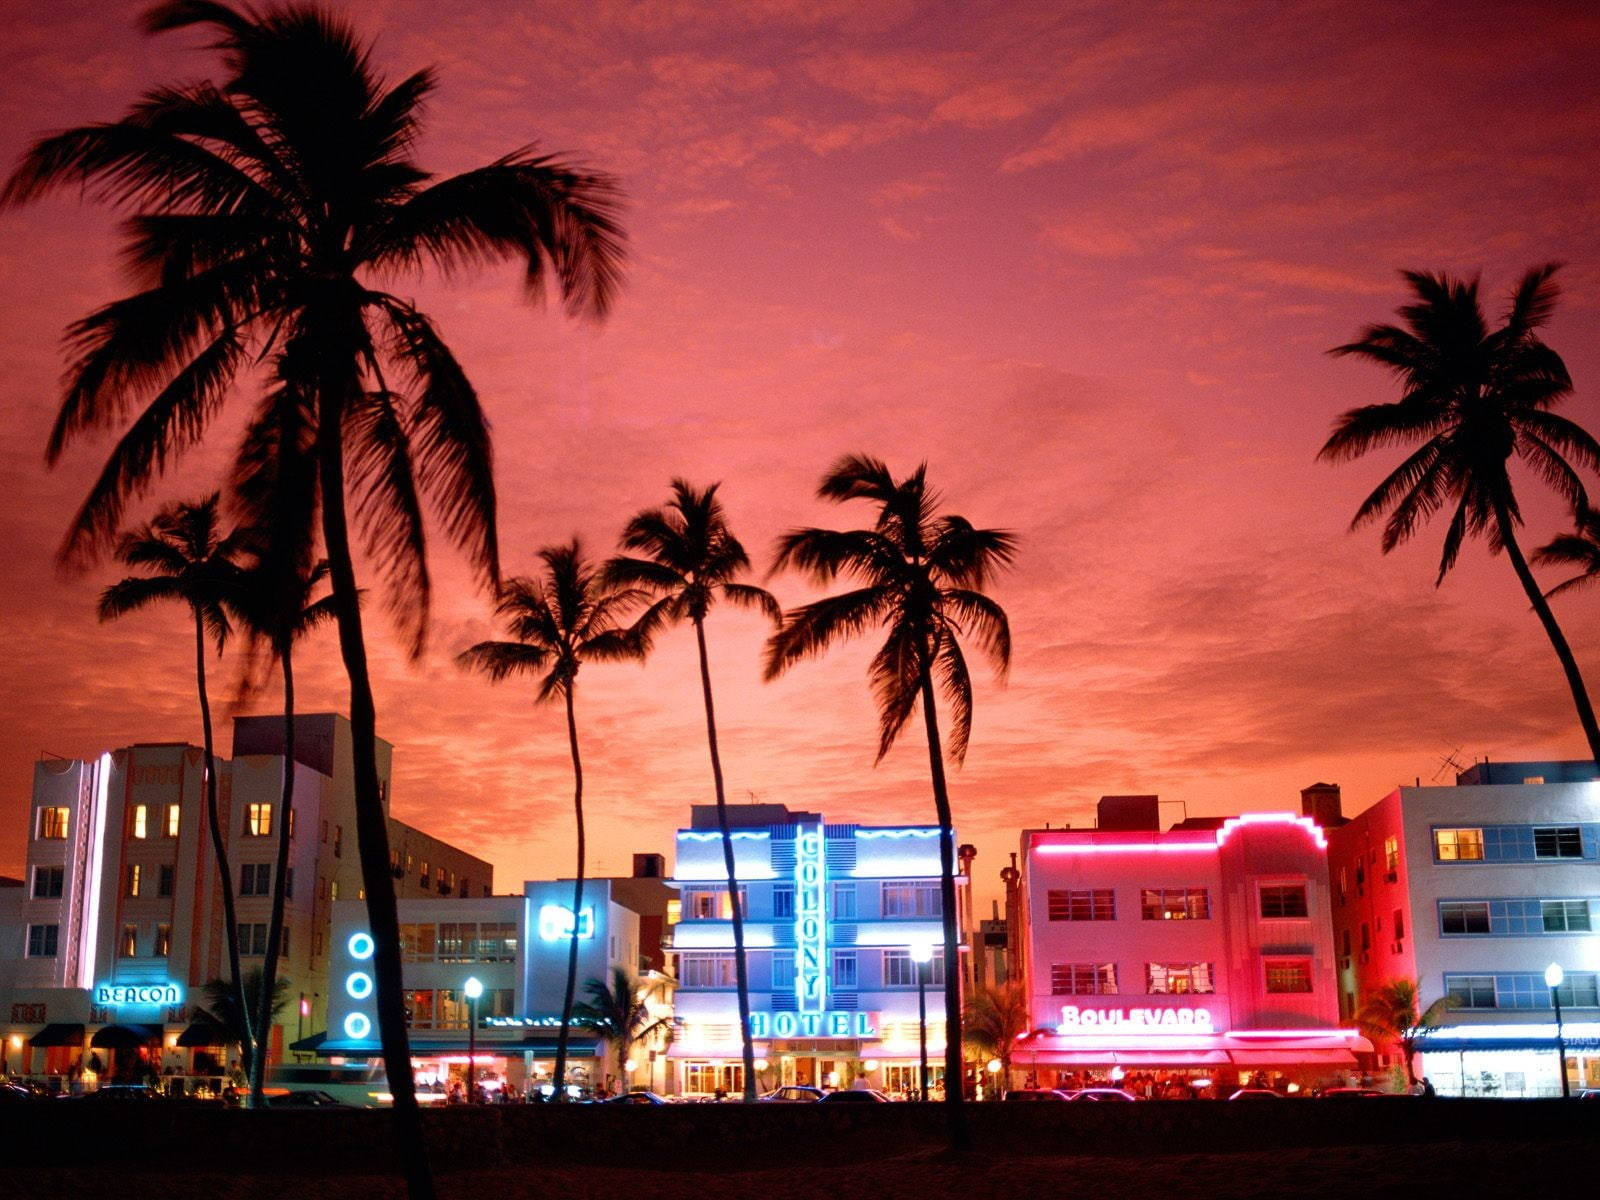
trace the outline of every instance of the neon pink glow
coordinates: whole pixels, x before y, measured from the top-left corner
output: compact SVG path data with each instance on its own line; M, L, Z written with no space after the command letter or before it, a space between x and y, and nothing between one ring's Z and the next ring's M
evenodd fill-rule
M1311 817L1291 813L1272 812L1268 813L1248 813L1227 819L1217 833L1217 846L1223 845L1233 830L1243 825L1268 824L1279 824L1296 825L1307 831L1318 849L1326 849L1328 843L1322 830Z
M1302 1038L1335 1037L1348 1040L1361 1036L1359 1030L1340 1028L1313 1029L1230 1030L1226 1036L1234 1038L1254 1038L1258 1039L1277 1038Z
M1234 831L1243 825L1291 825L1300 827L1308 833L1319 850L1326 850L1327 844L1323 831L1310 817L1284 812L1250 813L1228 818L1216 832L1215 839L1176 842L1168 841L1150 841L1119 843L1077 842L1034 845L1035 852L1042 855L1112 853L1178 853L1215 851L1224 845Z

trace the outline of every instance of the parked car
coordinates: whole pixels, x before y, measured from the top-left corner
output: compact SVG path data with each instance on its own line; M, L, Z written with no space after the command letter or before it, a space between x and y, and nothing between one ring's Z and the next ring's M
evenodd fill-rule
M270 1089L263 1088L263 1095L267 1108L346 1108L351 1107L326 1092L317 1090L290 1090L274 1088Z
M1320 1098L1382 1098L1392 1094L1375 1088L1361 1087L1330 1087L1322 1090L1315 1094Z
M835 1091L824 1094L818 1102L836 1104L863 1103L888 1103L887 1097L880 1092L873 1089L854 1089Z
M623 1105L645 1105L649 1106L664 1105L668 1102L662 1097L651 1091L642 1089L630 1091L608 1099L604 1103Z
M812 1103L822 1100L825 1094L820 1088L804 1085L784 1085L760 1097L761 1102L791 1103Z
M1007 1092L1003 1099L1007 1102L1067 1102L1073 1097L1070 1092L1058 1089L1020 1089Z
M163 1094L156 1089L143 1084L103 1084L95 1090L63 1098L75 1101L89 1101L107 1103L132 1102L138 1103L163 1100Z
M1280 1100L1285 1099L1278 1092L1264 1088L1242 1088L1237 1090L1227 1098L1232 1101Z
M1122 1089L1114 1088L1100 1088L1096 1087L1080 1089L1073 1093L1070 1098L1076 1102L1133 1102L1137 1100L1136 1096Z

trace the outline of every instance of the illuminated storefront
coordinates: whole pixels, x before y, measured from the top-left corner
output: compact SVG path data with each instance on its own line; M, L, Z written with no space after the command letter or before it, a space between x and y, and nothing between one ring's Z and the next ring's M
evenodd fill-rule
M919 966L927 948L942 946L938 827L875 827L825 823L817 813L794 812L777 805L730 805L731 837L744 914L753 1037L761 1092L786 1083L847 1088L859 1075L887 1093L909 1095L917 1089L920 1039L919 986L926 989L928 1051L937 1076L944 1049L944 972L939 952ZM691 828L678 831L675 876L679 911L672 938L679 984L675 1005L679 1029L669 1052L676 1069L677 1090L687 1094L741 1093L743 1085L730 904L722 844L714 807L694 807Z

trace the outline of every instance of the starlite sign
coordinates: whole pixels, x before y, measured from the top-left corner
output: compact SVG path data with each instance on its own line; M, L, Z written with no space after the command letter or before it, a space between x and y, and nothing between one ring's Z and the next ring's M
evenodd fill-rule
M867 1012L844 1012L831 1011L805 1013L783 1012L750 1012L749 1019L751 1037L755 1039L820 1038L876 1038L877 1032L874 1014Z
M102 1007L137 1006L176 1006L182 1003L183 992L178 984L170 982L151 985L129 985L99 984L95 990L95 1004Z
M826 1007L826 975L824 967L826 951L826 922L824 914L824 893L826 869L823 827L819 825L799 831L796 848L796 927L796 999L801 1013L820 1015Z
M1062 1008L1058 1032L1065 1034L1094 1030L1114 1030L1118 1032L1156 1031L1161 1032L1212 1032L1212 1016L1208 1010L1201 1008L1083 1008L1069 1005Z

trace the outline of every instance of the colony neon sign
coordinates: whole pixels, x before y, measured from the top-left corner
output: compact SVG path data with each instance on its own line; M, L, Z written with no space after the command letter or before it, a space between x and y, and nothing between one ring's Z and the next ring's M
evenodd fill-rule
M175 1006L182 1003L183 993L179 985L171 981L154 985L129 985L99 984L95 990L95 1004L102 1007L135 1006Z
M1208 1010L1201 1008L1085 1008L1069 1005L1062 1008L1058 1032L1065 1034L1091 1030L1157 1030L1163 1032L1213 1032L1212 1015Z
M751 1037L755 1039L787 1038L874 1038L878 1035L873 1013L865 1012L844 1012L831 1011L802 1013L786 1012L750 1012L749 1019Z
M824 967L826 951L826 921L824 915L824 893L826 870L823 829L821 824L798 833L796 849L796 996L800 1013L819 1017L826 1007L826 975ZM790 1014L773 1014L774 1018Z

